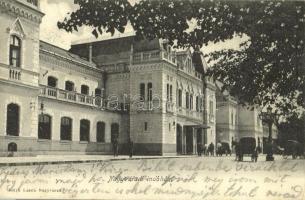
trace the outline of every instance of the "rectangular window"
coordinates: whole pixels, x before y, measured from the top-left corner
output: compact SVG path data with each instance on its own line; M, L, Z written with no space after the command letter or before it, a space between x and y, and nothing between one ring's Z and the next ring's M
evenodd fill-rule
M196 96L196 110L198 113L199 109L199 96Z
M144 131L147 131L148 129L148 122L144 122Z
M152 83L148 83L147 88L147 97L148 101L152 101Z
M186 109L189 109L189 94L190 93L186 92L186 99L185 97L186 101Z
M10 65L14 66L15 67L20 67L20 63L21 57L20 59L21 51L21 41L18 37L13 35L12 37L11 35L10 42L10 52L9 59Z
M86 85L81 85L81 94L83 94L88 95L89 93L89 87Z
M170 101L172 102L173 101L172 90L172 85L170 85Z
M169 131L171 131L171 123L169 123Z
M145 101L145 85L146 84L142 83L140 85L140 99L141 101Z
M191 93L190 98L190 110L193 110L193 95Z
M178 106L181 107L182 107L182 91L180 88L178 91Z
M167 84L167 90L166 88L167 93L167 97L166 95L167 101L169 101L169 95L170 97L169 90L169 84Z

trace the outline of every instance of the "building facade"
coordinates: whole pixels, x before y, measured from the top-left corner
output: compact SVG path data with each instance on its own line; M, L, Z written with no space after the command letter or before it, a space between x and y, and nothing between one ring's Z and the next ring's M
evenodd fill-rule
M207 67L201 52L192 52L188 50L176 52L162 39L136 41L134 36L119 37L106 40L84 41L73 44L69 51L60 48L39 40L40 25L43 14L39 8L39 1L31 0L0 0L0 26L5 27L0 33L0 107L0 151L1 155L6 155L10 150L22 155L49 154L107 154L112 152L112 142L117 139L121 153L126 153L129 140L134 141L134 153L139 154L196 154L197 143L216 143L216 107L215 84L203 76Z
M240 138L245 137L251 137L256 139L256 145L262 148L267 141L269 133L268 127L262 123L262 121L259 116L260 112L260 108L256 107L251 107L243 106L238 104L237 99L229 95L227 91L221 92L218 86L217 89L216 96L217 107L216 116L216 126L217 136L216 140L230 144L231 149L232 147L232 141L239 141ZM277 139L278 132L276 126L273 126L272 135L273 140Z

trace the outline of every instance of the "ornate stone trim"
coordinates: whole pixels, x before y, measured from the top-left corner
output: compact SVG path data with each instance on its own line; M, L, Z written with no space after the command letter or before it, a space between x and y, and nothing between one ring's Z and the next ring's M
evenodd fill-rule
M27 19L36 23L41 23L41 20L44 15L44 13L40 12L40 11L30 7L18 1L8 0L0 0L0 8L2 8L11 12L18 16L23 17Z

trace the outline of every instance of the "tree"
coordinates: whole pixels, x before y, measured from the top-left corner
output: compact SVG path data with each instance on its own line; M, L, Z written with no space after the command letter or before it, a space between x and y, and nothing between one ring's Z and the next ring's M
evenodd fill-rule
M305 113L300 117L293 115L287 118L287 120L288 121L282 122L278 125L279 134L279 138L281 146L285 146L283 145L286 144L287 140L296 140L301 143L304 148L305 138Z
M116 31L123 33L128 23L132 26L138 39L146 38L150 39L157 38L167 39L170 44L178 48L190 47L197 49L211 42L215 43L228 40L236 36L247 38L247 41L242 43L239 50L226 49L206 55L211 66L208 72L214 79L223 82L223 88L229 91L231 95L235 96L241 104L265 106L269 104L274 105L282 115L289 115L305 108L305 96L304 92L305 84L304 50L305 36L305 3L300 1L243 1L239 2L231 1L177 0L140 0L132 6L128 0L75 0L74 3L79 5L79 9L69 14L69 17L58 23L58 27L69 32L76 31L82 26L92 26L92 33L97 37L105 31L112 34Z

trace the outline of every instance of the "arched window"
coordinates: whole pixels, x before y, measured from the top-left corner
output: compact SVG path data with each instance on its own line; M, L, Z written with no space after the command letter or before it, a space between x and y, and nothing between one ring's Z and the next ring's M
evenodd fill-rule
M65 90L70 91L74 91L74 83L70 81L66 81L65 84Z
M98 122L97 123L96 137L96 141L99 142L105 142L105 123L100 121Z
M61 140L71 140L72 138L72 119L68 117L62 117L61 120L60 137Z
M89 87L86 85L81 85L81 94L83 94L88 95L89 93Z
M178 106L181 107L182 107L182 91L180 88L178 91Z
M194 95L190 94L190 107L189 105L190 110L193 110L193 96Z
M147 97L148 101L152 101L152 94L153 96L152 91L152 84L150 81L147 85Z
M21 55L21 41L17 36L13 35L12 35L10 39L10 52L9 57L10 65L14 66L15 67L20 67Z
M17 150L17 144L14 142L10 142L8 145L8 151L11 152L16 152Z
M112 144L115 140L118 140L119 134L119 124L118 123L114 123L112 124L111 125L111 140Z
M44 114L40 114L39 116L38 133L38 138L41 139L51 139L51 116Z
M100 88L96 88L95 91L95 96L101 96L102 93Z
M51 87L57 87L57 78L53 77L54 76L49 76L48 79L48 86Z
M189 109L189 94L190 93L186 92L186 97L185 95L186 99L186 109Z
M81 119L83 120L80 120L80 141L85 141L89 142L90 128L90 121L85 119Z
M140 101L145 101L145 84L144 83L140 83Z
M19 136L19 106L16 104L15 104L12 103L7 106L7 124L6 129L7 135L18 136Z

